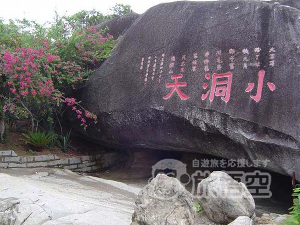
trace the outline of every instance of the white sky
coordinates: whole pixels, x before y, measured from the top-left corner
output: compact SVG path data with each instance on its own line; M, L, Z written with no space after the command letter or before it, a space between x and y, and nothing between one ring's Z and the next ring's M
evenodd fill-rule
M167 2L171 2L175 0L0 0L1 4L0 11L0 17L6 20L11 19L21 19L25 18L31 20L35 20L40 23L43 23L47 21L51 21L54 17L54 12L57 11L61 15L71 15L82 10L90 10L94 9L101 12L105 14L109 12L109 9L113 7L117 3L127 4L131 5L132 9L136 12L141 14L149 8L160 3Z

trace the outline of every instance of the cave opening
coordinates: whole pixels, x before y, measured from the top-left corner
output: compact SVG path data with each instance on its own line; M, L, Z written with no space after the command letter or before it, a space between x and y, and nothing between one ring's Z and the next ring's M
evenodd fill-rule
M254 198L256 205L256 213L258 216L264 213L273 213L284 214L288 213L288 208L292 207L292 199L291 195L293 190L292 177L287 176L267 170L262 166L257 168L253 164L243 167L237 165L238 159L236 159L236 165L220 165L230 161L219 157L190 152L138 149L124 150L119 151L119 161L107 171L99 171L92 174L95 176L120 181L143 188L154 177L160 172L179 179L186 189L196 195L197 187L198 183L214 171L223 171L227 173L236 180L245 184ZM254 183L253 179L257 180Z

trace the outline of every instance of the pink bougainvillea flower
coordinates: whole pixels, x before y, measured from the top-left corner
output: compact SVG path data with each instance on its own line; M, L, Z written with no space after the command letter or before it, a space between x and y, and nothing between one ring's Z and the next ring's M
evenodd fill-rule
M37 93L35 89L34 88L31 92L33 96L37 95Z
M16 89L12 88L10 88L10 90L12 93L16 93Z
M28 91L25 91L21 92L21 95L24 96L28 95Z

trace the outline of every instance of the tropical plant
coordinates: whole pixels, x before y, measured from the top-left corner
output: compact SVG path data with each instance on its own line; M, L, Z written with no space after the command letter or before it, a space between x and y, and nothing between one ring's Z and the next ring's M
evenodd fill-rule
M26 152L29 154L33 154L33 155L37 153L37 152L31 149L30 149Z
M130 5L127 5L116 3L115 6L110 9L110 13L109 17L112 18L125 15L125 14L132 13L133 11Z
M61 120L65 111L69 109L79 121L80 125L85 129L92 123L97 123L97 116L82 107L79 101L72 96L76 90L77 86L86 80L91 73L100 66L101 62L110 56L111 51L115 45L115 41L111 35L109 35L107 30L97 30L95 25L112 18L132 11L129 5L116 4L112 10L110 15L105 15L94 10L90 11L82 11L70 16L60 16L56 14L55 20L45 25L38 24L37 22L24 19L22 20L11 20L7 23L0 18L0 95L1 108L4 113L4 118L9 118L10 122L19 121L26 121L27 124L31 124L31 133L24 137L29 144L32 137L43 139L41 133L37 131L42 129L41 124L45 130L58 124L62 131ZM66 150L68 136L64 136L61 140L65 150ZM36 140L32 140L33 146ZM44 136L50 135L45 133Z
M63 151L65 152L69 151L67 150L72 147L71 144L70 136L71 134L71 129L66 135L62 135L58 137L57 142L58 147Z
M298 188L295 188L292 195L294 199L293 200L293 206L289 209L290 211L291 218L289 218L285 221L285 225L300 225L300 187L296 187Z
M35 147L39 147L38 148L47 146L49 143L57 138L56 134L55 134L51 132L49 133L41 132L35 131L37 132L30 132L27 134L24 133L22 136L23 136L20 140L24 141L26 145L27 144Z
M195 203L195 205L194 205L196 209L196 212L199 213L203 211L203 209L201 205L199 204L201 203Z

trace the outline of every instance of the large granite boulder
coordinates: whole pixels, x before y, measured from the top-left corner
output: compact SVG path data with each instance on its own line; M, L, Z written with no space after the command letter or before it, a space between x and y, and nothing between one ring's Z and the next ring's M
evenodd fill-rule
M84 107L98 115L100 122L81 134L90 139L111 146L199 152L230 159L269 160L267 169L290 176L295 170L296 178L300 178L300 151L299 147L300 133L300 98L298 94L300 83L299 75L300 63L300 10L272 2L246 1L221 1L219 2L177 2L157 5L140 16L129 28L118 43L111 56L91 77L81 90Z
M96 28L98 30L109 28L108 29L106 33L108 33L114 37L116 39L120 36L124 34L138 17L139 17L139 14L135 13L130 13L122 16L116 17L108 21L106 21L97 25Z
M140 225L176 225L181 224L192 225L194 224L195 216L196 212L193 203L193 196L185 188L176 178L169 177L164 174L158 174L147 186L142 189L138 196L132 220L133 224Z
M208 217L212 221L223 224L227 224L231 222L240 216L251 217L254 215L255 207L254 199L253 198L243 183L239 183L232 178L228 174L219 171L211 173L209 177L201 181L198 186L197 195L201 206Z

